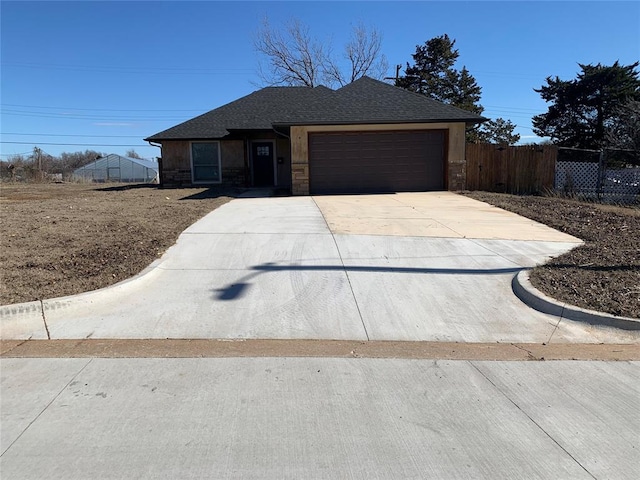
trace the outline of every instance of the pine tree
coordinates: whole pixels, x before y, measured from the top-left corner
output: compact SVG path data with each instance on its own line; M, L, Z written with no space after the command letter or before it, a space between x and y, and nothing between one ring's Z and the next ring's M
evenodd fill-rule
M416 52L412 55L414 62L414 66L407 65L404 76L398 79L397 85L408 90L426 95L432 98L445 103L450 103L455 89L455 84L458 79L459 73L453 68L459 56L458 50L454 49L455 41L450 39L446 33L444 35L430 39L422 46L416 46Z
M610 142L608 132L614 131L622 121L620 107L629 102L640 100L640 83L639 74L636 70L640 62L625 66L615 62L612 66L579 64L581 70L576 79L564 81L558 78L547 77L546 84L539 89L535 89L547 103L551 103L546 113L533 117L533 130L537 135L551 137L557 144L567 147L591 149L599 149L607 147Z
M515 145L520 139L520 135L514 132L516 125L509 120L498 118L497 119L488 121L482 124L473 132L476 137L472 139L474 143L493 143L501 145Z
M453 86L449 103L454 106L480 115L484 111L484 107L480 106L481 90L475 79L468 71L464 65L462 70L457 74Z
M454 68L459 56L459 51L454 48L456 40L452 40L445 34L429 40L423 45L416 46L416 51L412 56L414 61L413 65L406 64L405 75L397 80L396 85L411 91L425 95L449 105L480 115L484 111L484 107L480 104L481 94L481 87L465 66L460 70ZM508 120L497 118L467 131L467 141L472 143L487 142L511 145L519 141L520 135L513 133L516 125Z

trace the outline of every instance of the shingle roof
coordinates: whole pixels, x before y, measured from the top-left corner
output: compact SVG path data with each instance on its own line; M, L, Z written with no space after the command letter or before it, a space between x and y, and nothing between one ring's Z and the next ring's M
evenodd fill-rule
M437 122L447 121L482 122L485 118L475 114L443 103L421 94L416 93L367 77L362 77L356 81L341 88L336 93L340 95L341 102L347 109L340 114L346 119L356 122L363 118L372 123L379 122L385 123L400 122Z
M151 141L178 139L193 139L222 138L232 130L272 129L274 125L346 124L367 123L482 122L484 117L442 103L424 96L367 77L363 77L335 91L325 87L267 87L147 138L144 140Z

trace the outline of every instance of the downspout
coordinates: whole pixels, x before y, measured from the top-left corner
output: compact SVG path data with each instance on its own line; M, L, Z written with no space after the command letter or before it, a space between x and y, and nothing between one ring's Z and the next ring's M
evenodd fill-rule
M149 145L151 146L160 148L160 153L161 151L160 157L157 157L158 161L158 182L160 187L162 188L163 186L163 176L162 155L162 144L155 145L150 141L148 141Z
M282 133L278 131L277 131L275 127L272 127L273 130L276 134L281 136L290 140L290 136L286 134Z

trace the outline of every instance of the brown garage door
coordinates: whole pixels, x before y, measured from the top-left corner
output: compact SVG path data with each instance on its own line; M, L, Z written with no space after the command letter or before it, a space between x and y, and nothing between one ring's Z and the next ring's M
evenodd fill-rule
M309 142L310 190L312 194L327 193L355 193L409 191L440 190L444 189L444 146L445 132L438 130L427 131L337 132L309 133Z

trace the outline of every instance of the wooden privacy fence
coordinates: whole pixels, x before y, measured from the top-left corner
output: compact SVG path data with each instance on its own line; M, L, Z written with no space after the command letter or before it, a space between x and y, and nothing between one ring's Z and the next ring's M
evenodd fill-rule
M466 144L466 189L519 194L535 193L553 189L557 154L557 148L553 146L502 146L491 144Z

